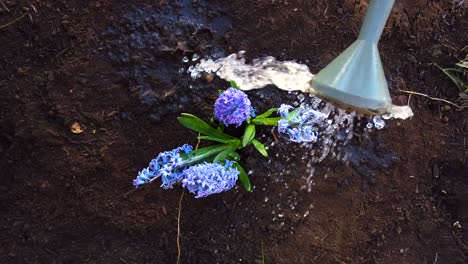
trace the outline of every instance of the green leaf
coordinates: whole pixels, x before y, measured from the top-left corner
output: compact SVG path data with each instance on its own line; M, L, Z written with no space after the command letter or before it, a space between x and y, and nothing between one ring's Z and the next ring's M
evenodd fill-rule
M252 120L253 123L257 125L263 125L272 126L276 126L281 118L282 117L276 117L272 118L256 118Z
M205 147L198 149L195 150L190 153L190 157L200 155L202 155L212 150L225 145L226 144L216 144L218 145L214 145L206 147Z
M248 145L252 140L253 139L254 139L256 131L255 125L251 124L252 125L248 125L246 129L242 138L242 146L244 147Z
M230 153L229 154L229 158L230 156L233 160L238 161L240 160L240 155L236 152L232 152Z
M450 68L446 69L440 67L439 65L435 64L446 76L450 78L455 85L461 90L459 91L465 92L464 89L463 85L464 85L460 78L456 74L452 74L453 71L457 71L457 69Z
M229 148L219 153L213 160L213 162L216 162L224 160L230 155L228 154L235 152L235 148L231 148L233 147Z
M299 107L297 108L292 111L287 115L286 119L290 121L299 115L300 108Z
M254 146L263 156L268 157L268 154L266 149L264 145L265 144L260 143L258 140L254 139L253 138L252 143Z
M240 164L236 162L234 162L234 166L238 169L240 173L239 175L239 179L243 185L246 190L246 191L251 192L251 184L247 174Z
M239 88L236 82L231 80L230 83L230 85L232 88L239 89Z
M262 114L257 116L256 118L266 118L270 116L279 109L277 108L272 108L268 110Z
M208 136L199 136L198 139L202 140L206 140L218 142L223 143L229 143L230 141L231 140L221 139L216 137Z
M182 113L180 117L178 117L179 122L184 126L195 131L200 133L204 135L210 136L214 138L223 139L235 139L235 138L231 136L217 130L209 125L201 119L193 115L186 113Z
M183 165L186 166L192 165L198 163L202 161L209 161L209 158L214 156L227 149L232 148L232 145L228 144L220 144L216 145L203 148L193 151L190 153L190 157L186 160L185 160Z

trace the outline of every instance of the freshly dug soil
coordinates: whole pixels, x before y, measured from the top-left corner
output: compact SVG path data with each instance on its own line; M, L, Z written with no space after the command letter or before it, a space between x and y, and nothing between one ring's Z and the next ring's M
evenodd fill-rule
M196 135L178 124L176 117L181 112L191 112L208 119L218 90L228 86L224 81L206 79L194 81L184 71L196 62L183 62L184 56L219 57L245 49L249 59L270 55L282 60L296 60L308 65L316 73L355 40L367 5L365 0L328 1L202 0L149 1L1 0L0 5L0 94L0 263L176 263L179 203L183 191L179 187L166 191L154 184L134 190L131 183L136 174L158 153L188 143L196 145ZM311 191L303 188L310 171L302 157L306 150L283 140L277 146L268 128L261 132L263 141L269 146L270 158L266 159L251 149L243 152L243 165L250 170L253 192L248 194L240 186L229 192L198 200L186 192L181 200L180 237L181 263L262 263L263 256L266 263L466 263L468 256L468 228L467 112L437 101L400 92L410 90L453 101L457 100L459 90L434 64L449 68L467 52L466 33L468 29L467 2L455 0L398 0L379 46L394 104L411 104L415 114L412 120L390 120L384 130L356 136L348 147L354 156L348 164L329 158L316 166ZM248 94L260 110L294 100L296 96L270 88Z

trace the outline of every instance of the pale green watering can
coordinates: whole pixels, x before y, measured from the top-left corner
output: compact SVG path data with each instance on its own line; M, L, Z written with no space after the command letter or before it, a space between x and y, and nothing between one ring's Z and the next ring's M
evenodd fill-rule
M361 110L382 113L388 112L392 106L392 101L389 93L388 86L384 73L377 45L393 6L395 0L371 0L358 39L324 69L320 71L312 81L313 88L318 95L338 103L342 106L349 107L355 110Z

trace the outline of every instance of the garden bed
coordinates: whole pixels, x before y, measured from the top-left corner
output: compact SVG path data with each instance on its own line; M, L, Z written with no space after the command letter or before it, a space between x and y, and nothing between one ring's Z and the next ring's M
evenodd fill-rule
M219 89L226 89L229 83L210 77L194 80L186 72L194 56L217 58L245 49L248 60L268 55L283 60L296 60L309 66L312 72L318 72L356 38L367 1L243 1L98 1L24 1L2 0L0 25L15 22L0 29L1 56L0 71L0 258L1 263L174 263L178 255L177 243L179 206L182 188L164 190L156 183L135 190L131 182L157 153L187 144L197 145L196 135L179 124L176 117L182 112L190 112L207 119L211 116ZM347 163L329 157L315 166L313 176L307 161L310 149L281 139L278 145L269 128L260 130L260 139L269 147L269 159L252 149L244 149L242 164L249 171L253 192L246 192L240 184L229 192L197 200L187 192L181 201L180 220L181 263L262 263L263 256L266 263L465 263L467 258L468 194L466 138L468 130L467 113L423 97L410 96L398 90L410 90L455 101L459 90L433 63L448 67L466 54L467 4L453 1L397 1L380 44L381 54L394 103L401 105L409 103L416 115L410 120L391 120L383 130L366 132L360 130L345 149L353 155ZM262 110L297 101L297 95L268 88L248 93L253 105Z

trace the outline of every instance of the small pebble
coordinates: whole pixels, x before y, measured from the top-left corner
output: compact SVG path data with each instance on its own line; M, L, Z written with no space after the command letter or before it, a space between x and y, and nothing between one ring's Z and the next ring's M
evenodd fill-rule
M452 108L448 105L446 105L442 107L441 106L441 110L447 112L445 111L450 111L451 109Z
M205 78L208 83L211 83L214 79L214 75L210 73L208 74L206 74Z

